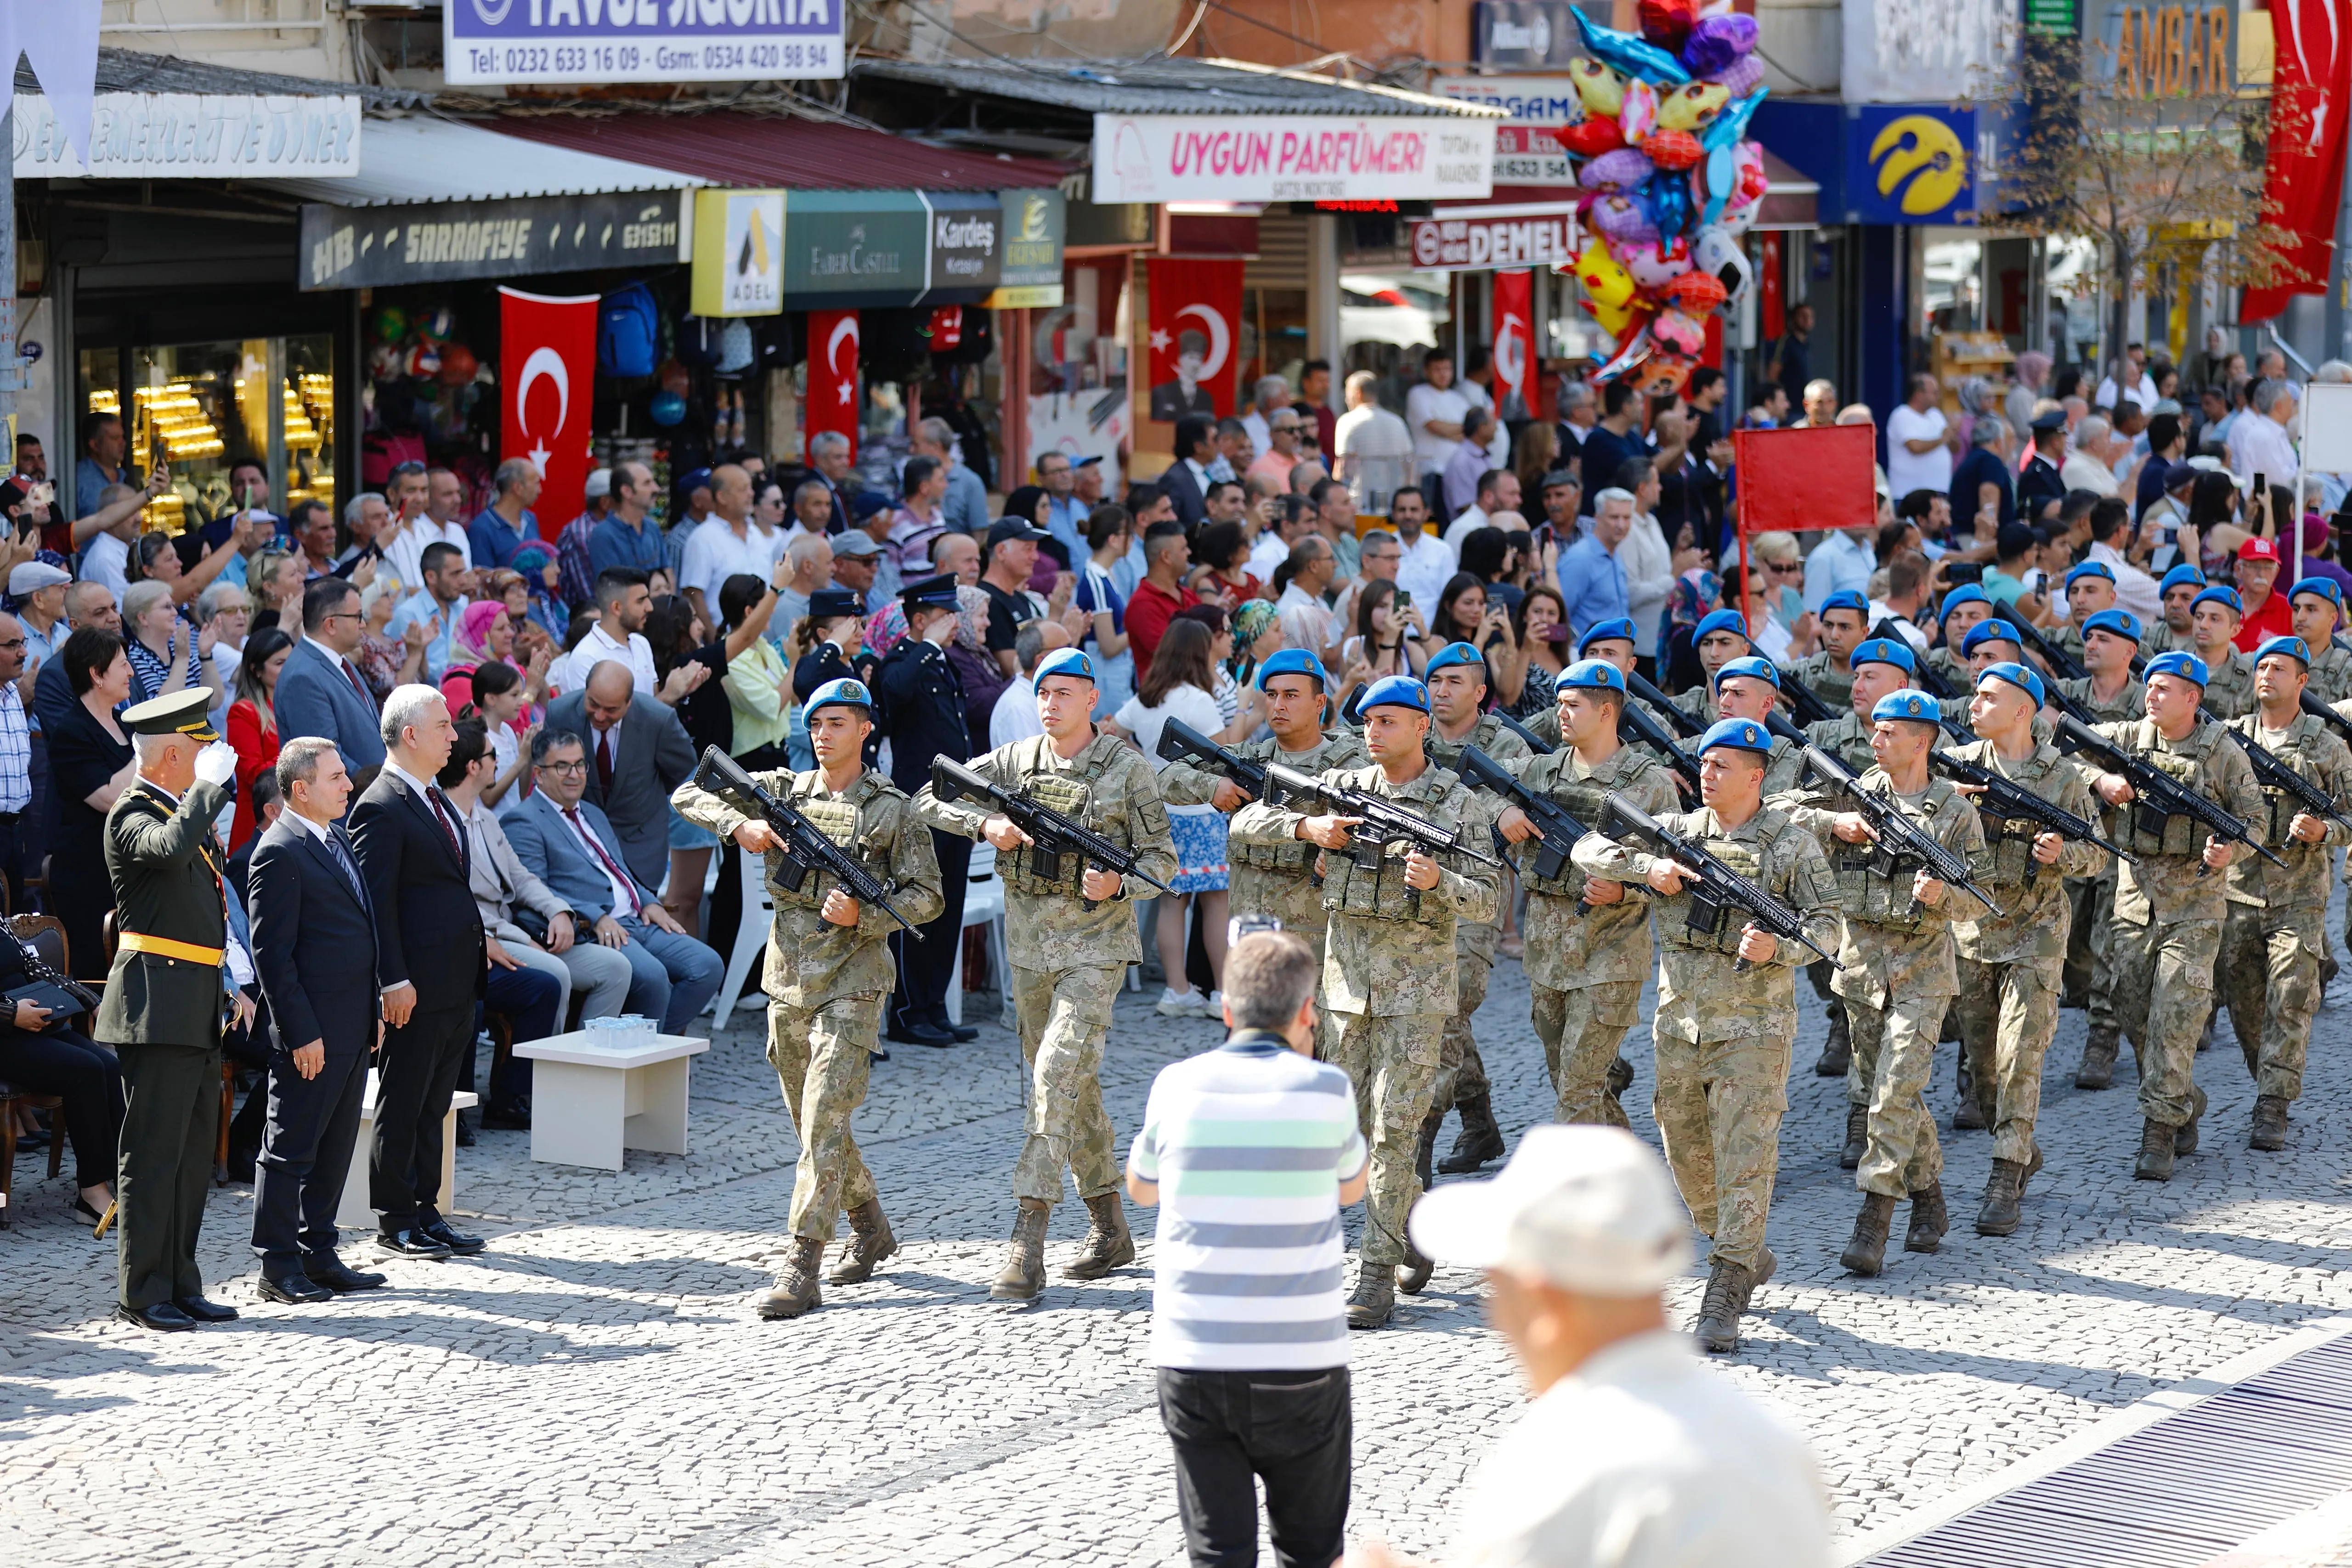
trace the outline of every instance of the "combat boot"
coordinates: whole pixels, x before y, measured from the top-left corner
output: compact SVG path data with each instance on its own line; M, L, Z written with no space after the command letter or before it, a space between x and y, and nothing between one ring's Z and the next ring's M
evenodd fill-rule
M1433 1166L1434 1143L1442 1128L1444 1111L1434 1107L1422 1125L1417 1141L1415 1168L1423 1191L1427 1192L1434 1186L1434 1176Z
M1409 1239L1406 1244L1407 1255L1405 1262L1395 1267L1397 1289L1406 1294L1417 1295L1425 1289L1433 1272L1433 1260L1421 1252Z
M1051 1207L1038 1199L1022 1198L1004 1266L990 1289L992 1300L1024 1301L1034 1300L1042 1290L1044 1272L1044 1241Z
M2174 1146L2175 1155L2184 1156L2196 1153L2199 1145L2200 1124L2209 1101L2205 1092L2191 1084L2192 1107L2190 1118L2176 1130Z
M2283 1096L2264 1095L2259 1097L2254 1107L2249 1147L2256 1151L2274 1152L2284 1149L2288 1124L2288 1101Z
M1982 1097L1982 1087L1973 1068L1966 1043L1962 1042L1957 1062L1958 1105L1952 1122L1952 1129L1957 1132L1983 1130L1988 1124L1987 1109Z
M2135 1168L2135 1176L2138 1180L2168 1181L2173 1175L2175 1157L2175 1128L2151 1119L2144 1123L2143 1136Z
M1078 1257L1064 1266L1060 1272L1065 1279L1088 1281L1102 1278L1113 1270L1134 1261L1137 1250L1124 1215L1121 1197L1116 1191L1086 1199L1090 1217L1089 1229Z
M1996 1157L1993 1161L1975 1227L1978 1235L2008 1237L2019 1228L2021 1219L2019 1204L2026 1167L2018 1163Z
M1727 1354L1738 1349L1739 1317L1757 1281L1746 1267L1727 1260L1717 1260L1713 1266L1694 1333L1700 1349L1712 1354Z
M1872 1278L1881 1273L1895 1202L1893 1196L1866 1191L1852 1239L1841 1257L1841 1263L1853 1273Z
M1392 1267L1370 1265L1367 1260L1360 1265L1358 1282L1347 1304L1347 1322L1351 1330L1381 1329L1388 1323L1394 1309L1396 1286L1395 1270Z
M1846 1075L1851 1066L1851 1050L1849 1024L1843 1006L1832 997L1828 1011L1828 1030L1823 1051L1815 1066L1816 1075L1822 1077L1841 1077Z
M2119 1030L2112 1025L2094 1025L2089 1031L2081 1061L2074 1077L2075 1087L2084 1090L2102 1090L2110 1087L2120 1045Z
M842 1285L864 1282L870 1279L877 1266L898 1250L894 1234L877 1197L848 1212L853 1239L835 1265L825 1275L826 1282Z
M1507 1145L1493 1115L1490 1095L1483 1092L1458 1103L1463 1129L1449 1155L1435 1166L1439 1173L1452 1175L1469 1174L1480 1170L1485 1164L1507 1154Z
M1930 1255L1939 1250L1941 1242L1948 1228L1948 1214L1941 1187L1939 1182L1909 1194L1911 1213L1904 1245L1905 1250Z
M1625 1092L1633 1084L1634 1071L1631 1063L1620 1054L1613 1058L1605 1073L1605 1088L1611 1096L1621 1100Z
M766 1320L793 1319L822 1305L818 1272L825 1243L818 1239L793 1237L792 1255L773 1288L761 1298L757 1306L758 1316Z
M1867 1107L1850 1104L1847 1114L1844 1142L1838 1155L1840 1168L1850 1170L1857 1168L1867 1149Z
M2043 1168L2045 1164L2043 1153L2036 1140L2032 1145L2030 1159L2024 1166L2018 1180L2018 1191L2021 1199L2030 1180Z

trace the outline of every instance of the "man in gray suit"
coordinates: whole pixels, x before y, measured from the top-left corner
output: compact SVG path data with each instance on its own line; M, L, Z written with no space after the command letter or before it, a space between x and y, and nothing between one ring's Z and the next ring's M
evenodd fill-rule
M608 817L623 860L638 883L658 891L669 868L669 796L692 774L698 757L675 712L652 695L634 691L634 676L626 664L608 660L595 664L582 690L561 696L551 705L543 733L571 732L585 743L588 765L585 799Z
M356 790L363 791L385 761L387 751L379 733L379 706L350 657L359 648L364 626L359 592L344 579L330 576L314 580L304 591L301 634L281 672L273 702L280 736L314 737L333 740Z

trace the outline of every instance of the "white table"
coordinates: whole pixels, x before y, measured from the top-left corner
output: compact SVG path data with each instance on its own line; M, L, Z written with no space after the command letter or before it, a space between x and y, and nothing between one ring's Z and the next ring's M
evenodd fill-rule
M687 1154L690 1058L710 1049L707 1039L659 1035L633 1037L619 1049L605 1043L602 1030L575 1032L514 1044L513 1054L532 1061L532 1160L621 1171L626 1148L679 1155Z
M374 1231L378 1227L378 1218L370 1204L370 1168L373 1123L377 1105L378 1074L373 1068L368 1071L361 1123L335 1222L340 1228ZM454 1153L457 1142L456 1112L477 1106L479 1096L462 1091L456 1092L442 1125L442 1152L438 1208L445 1216L455 1211L456 1194Z

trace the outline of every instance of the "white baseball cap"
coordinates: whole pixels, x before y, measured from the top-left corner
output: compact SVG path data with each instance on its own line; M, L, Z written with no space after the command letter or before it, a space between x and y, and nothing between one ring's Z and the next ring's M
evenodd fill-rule
M1686 1219L1663 1162L1638 1137L1614 1127L1547 1124L1531 1128L1493 1180L1447 1184L1423 1196L1412 1212L1408 1228L1414 1245L1432 1260L1459 1266L1500 1270L1591 1295L1634 1297L1661 1290L1688 1269L1691 1254Z

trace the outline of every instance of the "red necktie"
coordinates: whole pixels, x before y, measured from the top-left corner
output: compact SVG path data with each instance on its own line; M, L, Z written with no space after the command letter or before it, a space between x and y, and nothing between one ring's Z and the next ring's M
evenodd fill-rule
M462 865L465 860L461 841L454 824L454 816L437 787L428 786L425 792L429 802L448 840L453 852Z
M633 915L642 918L643 904L633 879L615 863L594 834L578 815L575 808L564 810L565 817L587 845L604 868L627 893Z
M610 744L610 730L598 731L596 762L601 794L610 797L613 775L613 763Z
M362 701L371 706L374 706L373 699L356 670L347 659L339 659L339 664Z

